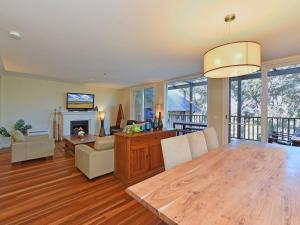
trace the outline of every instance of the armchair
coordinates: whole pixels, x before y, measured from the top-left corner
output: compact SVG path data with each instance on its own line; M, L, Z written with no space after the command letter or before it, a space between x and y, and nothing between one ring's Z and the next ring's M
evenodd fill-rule
M114 136L107 136L105 137L97 137L95 144L93 148L84 144L76 145L75 150L75 166L84 174L90 179L109 173L114 172Z

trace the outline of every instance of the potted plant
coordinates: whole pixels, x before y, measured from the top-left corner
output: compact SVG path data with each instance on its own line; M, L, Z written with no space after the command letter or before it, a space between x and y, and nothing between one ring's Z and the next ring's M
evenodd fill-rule
M6 148L11 146L11 136L6 129L7 128L1 127L0 128L0 149L2 148Z
M15 130L19 130L21 132L25 135L29 134L28 133L28 129L32 129L32 126L28 124L25 124L25 121L21 119L19 120L15 123L14 128Z

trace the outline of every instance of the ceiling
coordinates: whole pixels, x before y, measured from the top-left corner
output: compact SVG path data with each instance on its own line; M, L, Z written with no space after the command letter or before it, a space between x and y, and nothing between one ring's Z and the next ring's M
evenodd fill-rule
M135 85L141 83L159 81L187 75L202 73L202 58L205 51L214 46L225 42L239 40L252 40L262 43L262 61L299 54L300 50L300 12L300 0L294 0L162 0L41 0L0 0L0 54L3 66L7 74L17 74L40 78L65 81L94 83L108 86L121 87ZM231 26L231 34L227 35L223 19L225 15L232 12L237 15L237 19ZM21 33L23 39L19 41L7 37L9 30L15 30Z

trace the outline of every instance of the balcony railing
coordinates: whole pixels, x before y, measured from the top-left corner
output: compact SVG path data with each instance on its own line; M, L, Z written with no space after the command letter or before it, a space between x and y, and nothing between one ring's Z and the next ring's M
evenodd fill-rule
M230 116L230 132L231 138L243 139L250 140L261 141L261 117L254 117L240 116L242 117L234 116ZM300 128L300 118L282 117L268 117L268 131L270 135L273 132L284 135L288 137L294 134L297 128Z
M261 140L261 117L252 117L240 116L242 117L235 116L231 116L229 117L229 121L230 137L233 138L249 140L253 140L257 141Z
M207 116L205 115L189 115L169 112L168 115L169 120L168 121L168 127L173 127L173 122L193 122L198 123L207 124Z
M260 141L261 139L261 117L247 116L240 116L242 117L234 116L230 116L229 121L230 137L233 138L249 140ZM269 135L275 132L280 134L284 134L285 136L289 136L293 135L298 128L300 128L300 117L268 117L268 129ZM207 124L207 115L183 115L176 113L169 112L169 119L168 123L169 127L173 127L173 122L193 122L198 123Z

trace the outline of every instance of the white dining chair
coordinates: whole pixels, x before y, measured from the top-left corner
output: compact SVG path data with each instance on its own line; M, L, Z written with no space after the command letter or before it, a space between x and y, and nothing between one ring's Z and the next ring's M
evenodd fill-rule
M188 139L186 135L181 135L183 136L179 136L165 139L161 140L162 151L164 160L165 169L167 170L179 164L192 160L192 157L189 144Z
M210 150L218 148L219 146L218 138L216 132L215 128L208 128L203 131L205 138L207 146L207 149Z
M199 132L195 132L187 134L188 139L191 152L192 158L194 159L208 152L207 146L205 138L203 131L197 131Z

